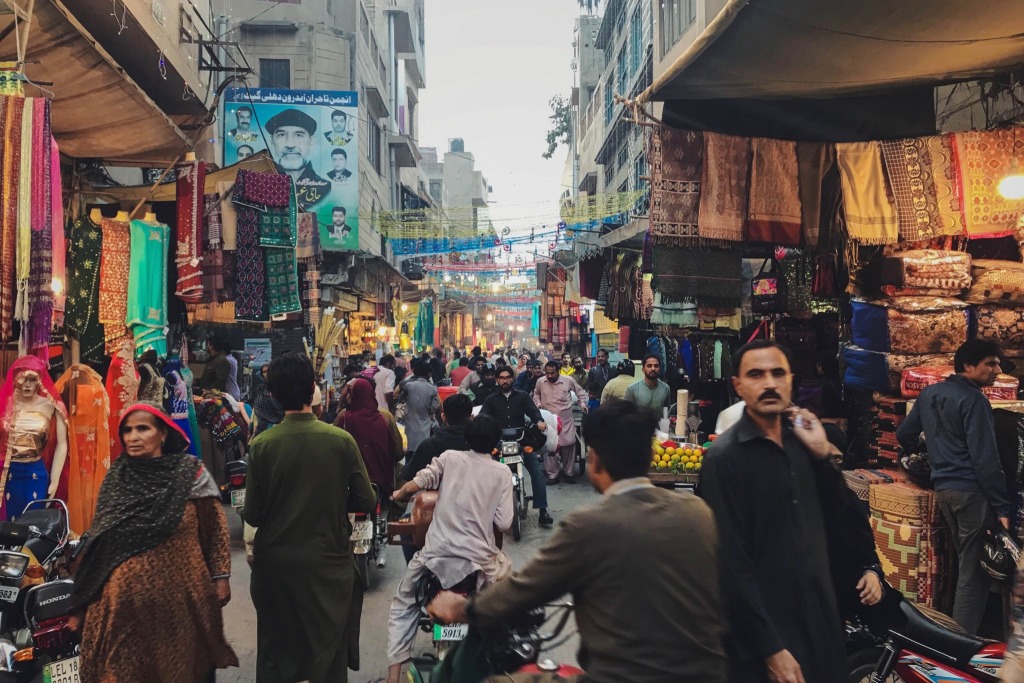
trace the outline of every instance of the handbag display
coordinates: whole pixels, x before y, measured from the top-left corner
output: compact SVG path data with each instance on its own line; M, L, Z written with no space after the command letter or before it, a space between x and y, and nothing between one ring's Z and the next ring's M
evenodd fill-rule
M758 273L751 280L751 311L755 314L769 314L786 312L786 303L784 293L784 283L780 273L774 268L774 259L765 259ZM771 271L765 272L770 263L773 264Z

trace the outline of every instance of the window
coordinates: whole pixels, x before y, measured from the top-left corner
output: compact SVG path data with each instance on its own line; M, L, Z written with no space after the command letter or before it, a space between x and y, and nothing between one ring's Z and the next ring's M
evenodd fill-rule
M429 185L429 194L434 200L436 206L441 206L443 203L443 181L439 180L430 180Z
M617 68L617 90L618 94L624 97L629 97L629 59L628 44L624 44L619 53Z
M639 3L634 10L630 26L630 52L631 58L630 69L630 73L635 74L640 68L643 50L642 36L643 30L642 7Z
M368 159L378 175L382 175L382 132L380 127L375 121L370 121L368 127L369 132L368 139Z
M387 74L387 70L385 62L383 57L379 57L379 62L378 67L380 79L382 84L386 86L389 83Z
M611 123L615 107L613 96L614 94L614 82L613 78L610 74L605 84L605 123L607 124Z
M264 59L262 57L259 61L259 87L264 88L280 88L287 89L291 87L290 74L290 60L286 59Z
M633 187L638 190L643 189L646 183L642 178L647 176L647 162L646 155L642 153L638 155L634 161L633 178Z
M628 159L628 144L624 138L619 148L617 156L617 167L620 169L627 169Z
M364 7L360 4L360 32L364 41L368 41L369 37L369 21Z
M379 58L380 53L377 42L375 37L371 32L370 37L370 45L371 55L375 58Z
M661 7L663 52L667 53L676 43L680 37L696 19L696 0L661 0Z
M605 188L609 188L611 185L615 175L615 167L614 160L610 160L608 164L604 167L604 184Z

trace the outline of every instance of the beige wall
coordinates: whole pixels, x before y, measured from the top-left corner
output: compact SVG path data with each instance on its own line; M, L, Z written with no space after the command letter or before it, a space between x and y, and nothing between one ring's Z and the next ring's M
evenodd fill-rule
M163 52L167 61L182 75L196 93L203 94L211 74L199 71L197 59L198 51L195 45L180 42L180 7L185 4L185 0L122 0L124 7ZM193 0L193 4L204 19L212 26L212 18L210 12L211 0ZM210 38L203 28L201 23L197 22L196 31L202 32L201 37Z

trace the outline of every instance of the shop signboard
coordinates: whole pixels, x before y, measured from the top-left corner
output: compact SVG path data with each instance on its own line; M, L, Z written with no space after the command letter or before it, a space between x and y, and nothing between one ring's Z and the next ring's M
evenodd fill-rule
M356 92L252 88L232 88L227 90L224 108L224 164L231 165L259 151L268 150L281 171L289 173L294 178L300 211L316 213L322 249L353 252L359 245L359 172L359 121L358 96Z
M272 351L272 341L269 339L255 338L246 338L244 341L244 352L249 359L249 365L253 368L260 368L265 364L270 362Z

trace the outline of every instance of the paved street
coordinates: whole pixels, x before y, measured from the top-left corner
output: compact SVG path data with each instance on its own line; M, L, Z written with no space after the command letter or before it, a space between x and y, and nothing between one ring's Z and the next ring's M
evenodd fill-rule
M239 657L241 668L218 672L218 682L255 682L256 642L256 616L249 594L249 569L246 563L241 537L241 524L238 514L226 507L231 527L233 546L232 601L224 610L227 637ZM361 654L362 670L349 673L349 681L361 683L386 675L386 624L390 601L402 577L405 566L400 547L390 547L386 569L375 572L374 581L365 599L362 620ZM549 489L550 511L557 523L564 514L578 507L596 502L598 497L588 482L582 479L573 485L562 484ZM517 569L521 567L544 543L551 531L539 528L536 523L536 512L532 510L524 525L522 540L517 543L507 536L505 547ZM545 656L558 661L574 663L578 639L574 636L561 647ZM429 650L430 642L424 633L417 640L418 649ZM572 631L571 621L566 633Z

